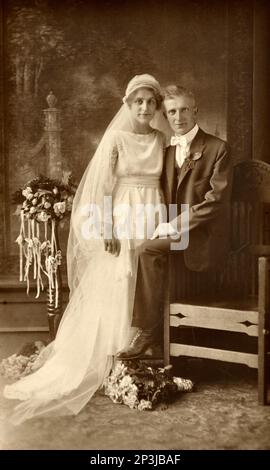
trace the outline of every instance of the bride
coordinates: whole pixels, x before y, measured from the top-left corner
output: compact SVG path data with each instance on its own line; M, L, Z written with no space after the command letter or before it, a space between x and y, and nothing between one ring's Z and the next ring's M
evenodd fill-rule
M166 122L160 109L162 100L160 85L150 74L136 75L128 84L122 106L107 129L81 181L75 196L71 218L67 255L70 299L60 324L55 340L44 349L39 357L37 371L4 388L4 394L6 398L23 400L13 411L12 421L15 425L36 416L77 414L103 384L112 369L114 356L128 345L132 334L131 321L136 278L135 246L153 233L146 235L148 219L141 208L154 207L153 217L163 217L162 206L163 199L159 181L162 172L165 141ZM154 220L154 225L163 220Z

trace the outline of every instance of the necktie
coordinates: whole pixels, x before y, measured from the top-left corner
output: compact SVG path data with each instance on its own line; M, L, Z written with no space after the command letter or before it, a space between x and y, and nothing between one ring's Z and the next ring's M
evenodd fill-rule
M172 136L171 139L171 144L172 146L176 146L176 160L179 167L181 168L182 165L185 159L188 155L188 151L187 148L188 144L185 136Z

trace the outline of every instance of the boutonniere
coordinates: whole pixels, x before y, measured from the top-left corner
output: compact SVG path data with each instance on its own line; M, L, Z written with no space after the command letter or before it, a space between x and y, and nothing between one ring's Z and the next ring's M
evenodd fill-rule
M193 154L189 156L191 157L186 158L184 164L185 162L185 169L188 170L190 169L191 170L195 167L196 161L202 156L202 152L196 152Z
M187 170L192 169L195 167L195 161L189 158L186 158L184 162L185 166L186 171Z
M196 161L197 160L200 158L201 158L202 154L202 152L195 152L192 157L192 160Z

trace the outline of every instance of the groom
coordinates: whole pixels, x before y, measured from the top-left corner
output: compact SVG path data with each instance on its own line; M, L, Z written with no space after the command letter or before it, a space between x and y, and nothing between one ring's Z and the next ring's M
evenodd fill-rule
M212 135L205 133L197 124L197 115L198 111L193 93L182 87L173 85L166 88L164 95L164 108L169 123L175 135L171 139L171 145L167 148L162 179L162 183L166 204L177 204L177 217L167 223L159 224L151 240L144 242L138 249L138 268L132 326L138 327L138 332L127 349L118 354L118 358L124 360L139 358L144 355L148 348L155 345L162 330L162 308L164 296L163 287L166 276L168 254L176 240L181 240L186 229L181 222L181 204L188 204L189 224L189 244L183 252L183 261L188 269L192 271L206 271L213 270L221 265L225 258L228 250L229 234L229 206L232 178L232 165L227 145L224 141Z

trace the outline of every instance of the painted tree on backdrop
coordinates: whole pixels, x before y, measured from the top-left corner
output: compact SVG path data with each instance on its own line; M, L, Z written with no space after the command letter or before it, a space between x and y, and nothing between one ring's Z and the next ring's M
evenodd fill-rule
M45 99L51 89L58 98L58 102L62 112L62 149L64 164L79 178L106 125L117 108L123 92L124 84L141 69L155 71L156 66L148 51L137 45L131 36L127 39L126 35L119 30L116 39L113 22L104 9L103 21L87 1L71 0L57 4L52 1L38 0L11 0L7 7L7 69L8 91L8 137L11 166L18 169L17 178L22 183L44 169L45 156L42 152L37 156L38 144L42 134L44 125L42 111L46 104Z

